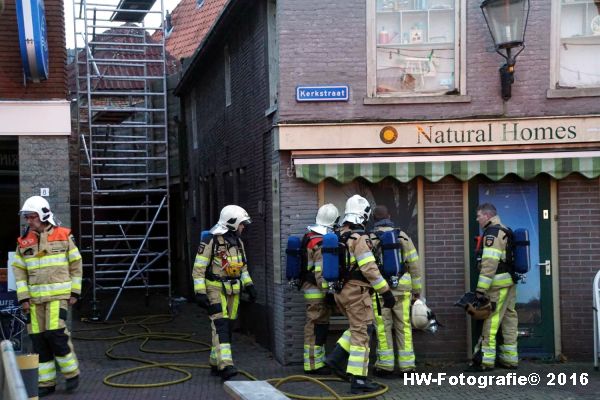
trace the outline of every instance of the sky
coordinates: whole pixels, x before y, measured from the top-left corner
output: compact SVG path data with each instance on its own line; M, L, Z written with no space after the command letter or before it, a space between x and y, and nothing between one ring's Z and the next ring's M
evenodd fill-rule
M67 48L75 48L73 17L73 0L64 0L65 15L66 37ZM162 19L159 14L148 14L145 21L146 26L159 26ZM88 9L91 3L98 4L107 4L114 8L118 5L119 0L88 0ZM163 0L164 4L164 10L172 11L181 0ZM152 10L160 11L161 7L161 0L156 0ZM82 42L81 39L78 38L80 46ZM84 0L75 0L79 2ZM77 5L78 9L79 5Z

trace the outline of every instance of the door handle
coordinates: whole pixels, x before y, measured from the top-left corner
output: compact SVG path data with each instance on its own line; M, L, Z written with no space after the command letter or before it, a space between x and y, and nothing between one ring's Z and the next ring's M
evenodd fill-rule
M544 260L546 261L542 263L538 263L538 266L541 267L545 267L545 275L550 276L551 274L551 264L550 260Z

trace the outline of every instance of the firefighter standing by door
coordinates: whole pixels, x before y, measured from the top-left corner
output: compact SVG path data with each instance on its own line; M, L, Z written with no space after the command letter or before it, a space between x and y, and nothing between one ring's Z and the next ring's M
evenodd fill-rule
M507 246L508 238L507 234L502 228L507 229L501 222L494 205L487 203L477 206L477 221L483 231L483 245L480 262L478 266L480 271L475 295L479 298L487 297L491 303L491 315L484 320L481 336L475 346L473 360L469 370L477 372L487 371L494 368L496 361L496 336L500 328L503 338L503 344L498 347L498 367L513 369L517 368L518 362L517 339L518 317L515 307L516 301L516 285L512 275L513 266L507 262Z
M54 392L56 385L56 363L65 378L65 387L67 392L74 392L79 384L79 373L78 361L65 324L69 306L75 304L81 293L82 271L82 264L80 252L74 242L70 229L58 225L46 199L39 196L32 196L25 201L20 211L28 225L22 236L18 238L15 259L12 265L16 282L18 300L26 316L28 332L35 352L39 354L38 383L38 396L43 397Z
M374 330L371 297L372 289L381 294L384 302L383 307L392 308L395 302L394 297L386 281L381 275L372 252L372 245L368 235L365 231L365 225L371 215L371 207L366 199L357 194L347 200L343 225L340 231L340 242L344 244L346 249L344 256L347 262L344 268L343 288L335 296L335 300L340 310L349 319L349 328L338 341L333 351L327 358L326 363L336 374L341 375L347 374L351 376L351 393L372 392L380 389L379 385L367 379L369 359L369 347L370 335ZM344 370L347 359L347 366Z
M203 237L196 256L193 269L194 290L199 305L207 309L211 321L212 335L212 345L209 360L213 374L218 375L225 381L237 375L237 370L233 364L231 345L232 327L231 321L237 319L240 291L243 286L252 302L256 301L257 293L247 269L247 260L243 242L240 237L245 226L252 222L248 214L243 208L236 205L227 205L221 211L218 223L212 227L209 234Z
M306 250L306 270L302 275L302 286L306 307L306 321L304 329L304 372L308 374L317 374L322 375L329 374L329 370L325 365L325 347L329 326L329 321L331 314L331 307L327 299L327 290L322 287L322 258L321 247L323 235L333 232L339 218L339 210L332 204L325 204L319 208L314 225L308 226L308 232L303 239L302 244Z
M394 307L390 309L384 308L377 308L376 296L373 296L375 319L375 324L378 341L377 358L374 374L381 377L390 376L394 370L394 340L396 344L398 365L401 372L412 372L415 368L415 358L412 339L412 331L410 321L410 312L411 300L420 298L422 272L417 251L410 237L404 231L398 230L398 242L401 259L404 266L400 276L391 276L386 278L396 301ZM380 239L380 233L393 230L395 227L386 206L381 205L374 208L374 231L370 234L376 256L379 261L383 261L382 252L382 243Z

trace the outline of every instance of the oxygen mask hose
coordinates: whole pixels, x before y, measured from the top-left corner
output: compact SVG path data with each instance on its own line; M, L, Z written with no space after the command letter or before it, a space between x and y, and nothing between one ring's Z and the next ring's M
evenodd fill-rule
M188 369L198 368L203 369L211 369L209 364L171 362L161 362L128 355L117 355L115 351L116 347L129 342L139 340L143 341L138 348L139 352L158 354L182 354L211 351L211 344L193 339L190 333L155 331L151 330L150 326L171 323L174 319L174 315L164 314L159 315L139 316L122 318L120 322L92 322L88 320L83 321L94 325L95 327L77 330L73 335L73 339L89 341L101 340L111 342L104 355L114 360L126 360L138 362L145 365L124 369L107 375L103 380L104 385L119 388L145 388L162 387L186 382L192 378L192 374ZM287 377L266 379L266 381L278 389L289 398L301 400L358 400L374 398L383 394L389 390L388 386L377 382L382 388L375 392L358 395L341 395L324 382L348 382L336 377L313 378L303 375L292 375ZM149 383L126 383L114 382L115 378L152 368L165 368L182 376L171 380ZM330 396L308 396L285 392L278 388L286 384L299 382L311 382L330 394ZM165 350L148 348L149 342L156 340L182 342L195 347L187 349ZM97 332L117 329L117 335L98 336ZM255 376L243 370L237 371L250 380L258 380ZM78 335L85 332L95 332L95 336L86 336ZM128 334L127 330L137 329L137 332Z

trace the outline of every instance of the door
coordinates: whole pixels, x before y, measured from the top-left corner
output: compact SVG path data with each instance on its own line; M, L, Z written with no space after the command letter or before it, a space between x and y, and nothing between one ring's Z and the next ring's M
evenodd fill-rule
M529 231L530 241L530 259L531 267L525 281L517 284L517 311L519 319L519 335L518 344L520 356L530 356L538 358L554 357L554 336L553 313L550 220L550 194L548 178L539 178L534 181L511 181L493 182L481 180L472 180L469 184L470 212L469 217L471 238L481 234L479 227L475 219L477 204L490 203L495 205L502 223L512 229L525 228ZM474 290L477 282L478 272L475 262L474 251L475 243L471 240L471 276L472 290Z

